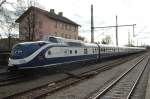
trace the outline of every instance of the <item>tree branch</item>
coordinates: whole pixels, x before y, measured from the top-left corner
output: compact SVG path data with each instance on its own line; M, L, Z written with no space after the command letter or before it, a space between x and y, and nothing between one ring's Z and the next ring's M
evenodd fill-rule
M1 0L0 7L6 2L6 1L7 0L3 0L2 2Z

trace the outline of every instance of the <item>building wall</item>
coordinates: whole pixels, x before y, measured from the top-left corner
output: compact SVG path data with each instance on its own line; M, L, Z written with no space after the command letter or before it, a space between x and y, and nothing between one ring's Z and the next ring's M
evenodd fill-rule
M71 39L77 39L78 37L78 26L73 25L69 24L63 22L48 18L48 17L39 13L36 13L36 17L35 34L36 32L35 36L35 40L40 40L45 36L49 36L47 35L53 36L57 36L66 38ZM27 32L28 32L26 28L27 26L27 21L26 23L27 18L26 17L20 22L19 27L19 31L20 35L19 35L21 40L25 40L25 39L28 34Z

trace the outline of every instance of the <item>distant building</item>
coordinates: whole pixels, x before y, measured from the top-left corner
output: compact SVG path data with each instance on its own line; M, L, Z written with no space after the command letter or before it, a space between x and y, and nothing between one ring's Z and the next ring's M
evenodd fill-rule
M19 38L22 40L39 40L43 38L45 36L49 35L54 36L58 36L70 39L78 39L78 29L79 25L78 24L63 16L63 12L59 12L57 15L54 11L54 9L50 9L50 11L49 12L36 7L31 6L33 7L28 8L28 10L21 15L16 21L18 24L19 22Z

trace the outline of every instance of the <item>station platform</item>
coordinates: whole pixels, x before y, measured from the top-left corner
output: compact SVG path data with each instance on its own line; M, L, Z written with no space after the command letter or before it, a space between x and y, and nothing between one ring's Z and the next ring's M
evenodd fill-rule
M149 73L149 77L147 85L146 92L145 99L150 99L150 71Z

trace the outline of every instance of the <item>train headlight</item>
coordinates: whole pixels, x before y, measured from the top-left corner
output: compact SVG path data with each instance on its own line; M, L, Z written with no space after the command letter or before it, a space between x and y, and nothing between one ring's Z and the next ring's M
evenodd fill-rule
M20 62L18 63L22 63L20 64L25 63L26 63L26 60L22 59L18 61Z
M9 61L8 66L13 66Z

